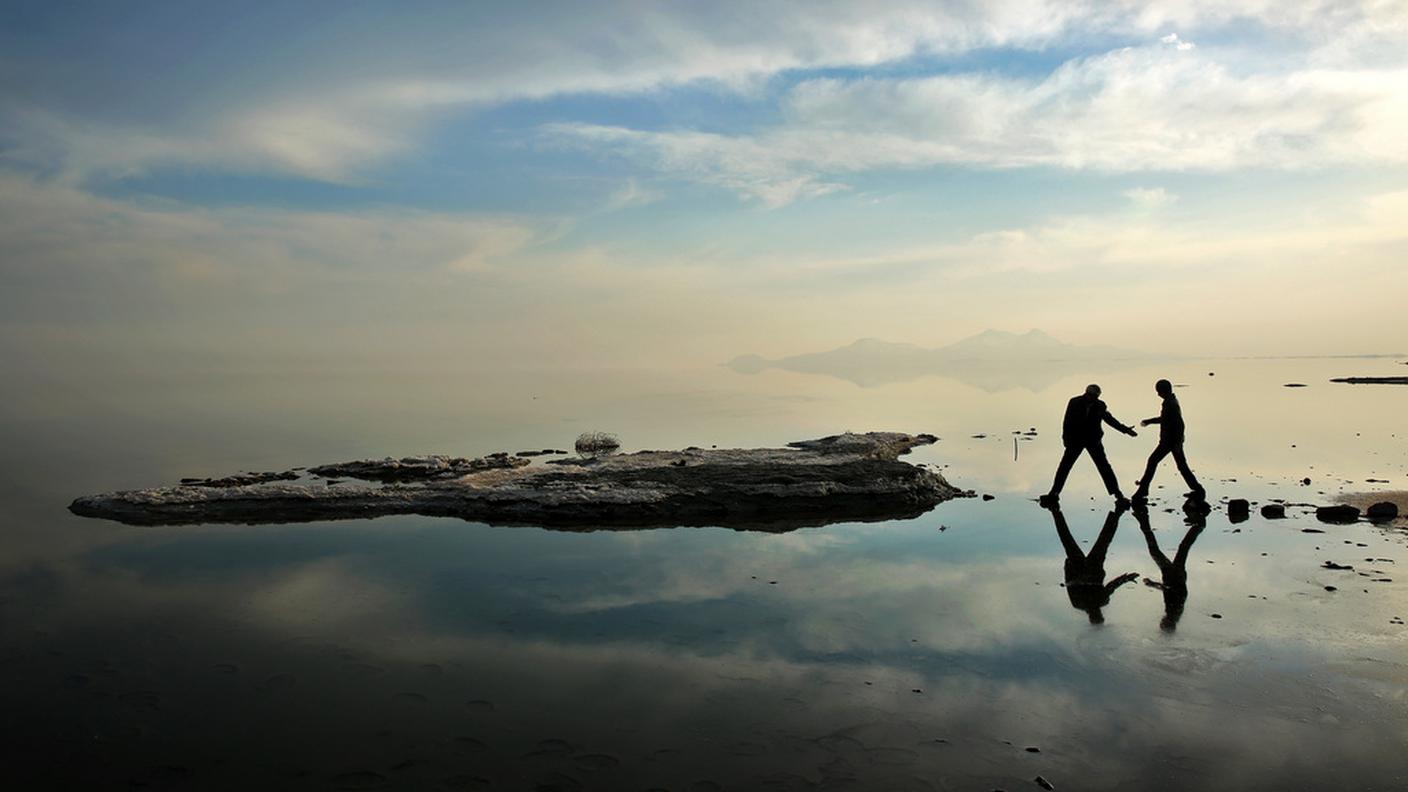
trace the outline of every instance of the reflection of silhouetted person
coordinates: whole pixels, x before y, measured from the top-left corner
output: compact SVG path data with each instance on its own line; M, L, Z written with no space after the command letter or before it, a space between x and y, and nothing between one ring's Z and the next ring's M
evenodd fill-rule
M1050 492L1040 498L1043 503L1056 501L1076 460L1083 451L1088 452L1103 480L1108 493L1116 498L1117 502L1124 502L1116 476L1108 461L1103 445L1103 423L1107 423L1119 431L1131 436L1138 435L1135 430L1121 423L1108 413L1105 403L1099 399L1102 390L1097 384L1090 384L1082 395L1072 398L1068 403L1063 423L1063 441L1065 452L1059 464Z
M1101 532L1088 553L1083 552L1071 534L1059 506L1051 504L1046 507L1051 511L1057 532L1067 554L1065 565L1065 587L1072 606L1086 612L1091 624L1101 624L1104 620L1101 609L1108 604L1115 590L1139 576L1134 573L1125 573L1106 584L1104 564L1107 552L1116 532L1124 507L1118 506L1108 514Z
M1205 516L1199 511L1189 512L1188 521L1190 526L1181 541L1172 562L1163 553L1151 528L1147 509L1135 506L1134 514L1144 536L1151 556L1160 569L1162 582L1157 586L1162 589L1165 605L1165 613L1159 626L1166 632L1173 632L1183 613L1188 594L1186 564L1189 551L1206 525Z
M1180 406L1169 380L1161 379L1155 385L1156 391L1163 399L1160 417L1141 420L1141 425L1159 424L1160 428L1160 439L1156 448L1150 456L1134 497L1138 500L1146 499L1158 465L1166 455L1172 454L1178 469L1190 490L1187 496L1200 499L1205 496L1205 491L1189 468L1184 451L1185 426Z

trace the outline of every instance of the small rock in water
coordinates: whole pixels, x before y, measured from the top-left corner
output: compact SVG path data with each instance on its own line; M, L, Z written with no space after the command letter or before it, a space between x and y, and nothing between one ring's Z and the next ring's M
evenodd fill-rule
M577 452L585 456L593 456L612 453L620 448L620 440L614 435L603 432L587 432L580 435L575 442L574 447Z
M1353 506L1341 504L1340 505L1324 506L1316 508L1316 518L1322 522L1333 523L1351 523L1357 521L1360 515L1359 509Z
M1304 383L1292 382L1294 383L1287 383L1282 387L1291 388L1303 388L1308 386Z
M1054 786L1042 776L1038 775L1033 781L1044 790L1055 790Z
M1250 505L1248 500L1240 498L1229 500L1227 507L1229 518L1234 523L1248 520Z
M1285 516L1285 507L1281 504L1266 504L1261 507L1260 512L1263 517L1269 519L1283 519Z
M1398 507L1395 503L1386 501L1373 504L1368 507L1366 514L1369 519L1375 521L1384 521L1396 519L1399 513Z
M995 499L995 496L988 494L982 494L982 501L990 501Z

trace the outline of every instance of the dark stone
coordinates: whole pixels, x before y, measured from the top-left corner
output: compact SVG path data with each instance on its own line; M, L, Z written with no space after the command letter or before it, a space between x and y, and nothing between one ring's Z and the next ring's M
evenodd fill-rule
M1229 517L1232 522L1241 522L1248 519L1250 511L1250 505L1249 500L1238 498L1228 501L1227 508Z
M1275 503L1263 505L1260 510L1261 515L1267 519L1283 519L1286 515L1284 504Z
M990 501L995 499L995 496L988 494L984 494L981 496L983 501Z
M1368 507L1366 515L1371 521L1386 521L1396 519L1399 513L1398 506L1394 503L1385 501L1376 503Z
M1056 788L1042 776L1038 775L1034 780L1034 782L1043 789L1050 791Z
M1308 386L1304 383L1287 383L1282 386L1288 388L1304 388Z
M1316 518L1322 522L1333 523L1352 523L1357 521L1360 515L1360 511L1357 507L1341 504L1340 505L1324 506L1316 508Z
M1344 565L1328 560L1322 563L1322 567L1329 570L1343 570L1352 571L1353 567L1349 565Z

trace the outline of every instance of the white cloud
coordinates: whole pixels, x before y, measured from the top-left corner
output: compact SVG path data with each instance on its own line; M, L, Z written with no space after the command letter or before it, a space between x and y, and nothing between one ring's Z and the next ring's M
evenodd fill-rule
M1195 44L1181 39L1177 33L1170 33L1160 38L1161 42L1172 46L1180 51L1187 51L1195 48Z
M40 155L44 164L74 173L131 173L168 164L288 173L328 181L353 181L371 167L415 146L427 126L451 109L576 93L620 94L656 91L686 84L713 84L730 90L755 91L763 80L790 70L874 66L916 56L955 54L982 48L1043 49L1058 43L1074 48L1087 41L1148 40L1161 34L1171 53L1187 53L1192 44L1180 37L1212 30L1258 27L1293 49L1281 60L1349 71L1405 65L1403 35L1408 32L1408 9L1394 0L1270 2L1060 2L1049 0L932 3L903 0L862 4L779 1L651 6L630 3L495 8L480 4L338 27L338 47L270 47L246 53L251 65L191 72L204 82L165 101L144 84L142 97L112 97L118 106L137 98L155 109L149 121L121 123L45 103L43 90L30 91L31 103L0 101L8 125L19 131L8 156ZM836 188L803 173L759 179L744 172L742 190L769 202ZM1008 86L976 73L970 80L999 100ZM201 111L188 113L184 96L201 95ZM282 53L276 69L249 72ZM65 64L49 64L57 75L67 74ZM1176 103L1195 106L1196 92Z
M1374 72L1310 69L1281 74L1240 74L1208 56L1176 47L1124 48L1067 62L1040 81L983 74L965 74L899 79L815 79L798 84L785 100L786 121L768 130L737 135L688 131L645 131L598 125L551 125L544 129L551 137L618 151L672 176L722 186L774 206L844 188L842 175L874 169L910 169L952 164L998 168L1045 166L1113 172L1170 171L1217 171L1253 167L1312 169L1339 164L1408 164L1408 70Z
M1122 195L1128 199L1139 209L1150 211L1170 204L1176 201L1178 196L1161 187L1148 188L1142 187L1136 187L1123 192Z

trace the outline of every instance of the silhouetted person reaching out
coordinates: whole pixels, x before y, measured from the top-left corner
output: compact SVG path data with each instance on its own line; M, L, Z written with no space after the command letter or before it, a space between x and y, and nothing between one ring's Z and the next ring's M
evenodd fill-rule
M1058 535L1067 555L1064 567L1066 592L1073 607L1085 611L1091 624L1102 624L1104 619L1101 609L1108 604L1114 592L1122 585L1138 578L1136 573L1126 573L1106 583L1104 565L1107 552L1117 530L1119 520L1125 510L1124 506L1118 506L1107 514L1103 528L1089 552L1083 552L1071 533L1059 506L1053 503L1046 506L1051 511Z
M1146 500L1158 465L1166 455L1172 454L1178 469L1190 490L1186 496L1200 500L1205 497L1205 492L1188 465L1184 451L1185 427L1180 405L1168 380L1160 378L1154 387L1163 400L1160 416L1141 420L1141 425L1159 424L1160 428L1160 441L1149 458L1145 470L1134 495L1136 501Z
M1127 504L1103 447L1103 424L1107 423L1119 431L1130 436L1136 436L1137 432L1110 415L1104 402L1100 400L1101 389L1097 384L1090 384L1082 395L1074 397L1069 401L1064 418L1062 435L1065 452L1059 464L1050 492L1040 498L1042 505L1057 502L1072 467L1082 452L1088 452L1103 480L1108 493L1115 497L1117 503Z
M1206 525L1206 517L1199 511L1188 512L1189 527L1178 547L1174 558L1171 562L1161 549L1149 523L1149 514L1146 508L1135 505L1134 514L1144 536L1151 556L1160 569L1161 583L1155 584L1146 578L1146 583L1162 589L1165 605L1165 612L1160 623L1161 630L1169 633L1174 632L1183 613L1188 595L1186 567L1189 551Z

